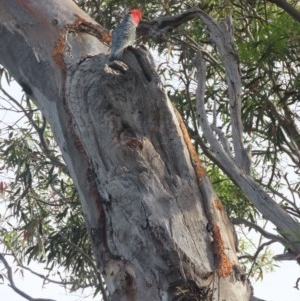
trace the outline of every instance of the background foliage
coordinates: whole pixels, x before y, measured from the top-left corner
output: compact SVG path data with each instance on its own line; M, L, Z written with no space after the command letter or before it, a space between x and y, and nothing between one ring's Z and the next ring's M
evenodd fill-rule
M290 215L299 221L300 175L299 95L300 79L299 73L300 33L299 24L288 14L270 2L261 0L221 1L210 0L202 1L180 1L176 0L146 1L116 1L79 0L74 1L101 24L110 29L118 24L125 10L131 7L139 7L143 9L145 21L168 15L176 15L192 7L198 7L217 19L223 18L230 12L233 18L235 45L239 54L243 88L242 95L242 117L245 133L244 142L252 148L252 175ZM43 264L48 272L45 276L45 281L50 281L51 276L62 270L68 275L60 281L71 290L89 287L95 288L95 294L104 289L93 262L91 248L85 228L77 193L69 176L66 166L54 141L51 131L43 117L26 95L20 100L10 95L6 87L13 81L2 67L1 71L1 100L3 113L9 110L15 112L18 120L8 124L2 122L0 144L1 176L0 189L6 210L0 217L0 242L3 253L11 255L20 267L34 260ZM203 134L198 128L195 105L196 71L194 60L197 49L201 49L207 62L206 108L211 120L230 140L228 100L224 69L203 23L195 19L181 25L167 34L156 32L149 33L147 37L140 36L136 42L146 44L153 55L159 72L171 100L183 116L195 146L206 167L215 188L226 208L230 217L247 221L265 228L267 224L243 193L212 160L210 149ZM262 235L255 246L246 239L251 228L249 223L238 230L240 241L240 256L251 277L263 277L264 271L271 269L274 263L268 247L272 241Z

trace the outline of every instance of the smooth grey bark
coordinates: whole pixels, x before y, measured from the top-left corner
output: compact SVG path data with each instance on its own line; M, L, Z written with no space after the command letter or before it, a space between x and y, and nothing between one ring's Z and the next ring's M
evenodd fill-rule
M197 107L199 124L203 131L205 137L210 145L214 159L223 170L241 189L258 210L263 214L264 218L271 221L277 228L279 233L283 237L279 240L288 249L293 253L295 258L300 254L300 227L298 222L296 221L263 190L258 183L256 183L247 166L251 161L251 156L247 156L247 148L245 148L241 139L243 131L241 121L241 83L239 67L239 59L232 42L232 26L230 18L227 18L218 23L201 11L196 10L194 13L198 15L208 27L211 35L211 39L215 42L224 63L228 88L228 95L230 103L231 124L232 134L232 143L234 146L234 152L230 151L228 146L230 142L221 138L226 137L218 132L216 133L214 125L209 123L206 113L204 102L206 75L205 63L200 51L196 60L198 68Z
M251 295L250 285L239 266L232 227L219 201L203 168L197 162L202 174L195 172L195 163L187 146L182 127L155 71L148 53L142 50L136 50L140 61L129 51L124 56L125 63L120 62L109 65L107 58L108 46L104 43L105 35L100 39L79 29L79 23L96 24L69 0L37 1L1 0L0 5L0 63L5 66L39 107L50 124L79 194L97 265L107 284L112 300L176 300L185 289L188 298L197 297L208 301L212 296L217 300L249 300ZM212 232L206 231L209 223L212 228Z

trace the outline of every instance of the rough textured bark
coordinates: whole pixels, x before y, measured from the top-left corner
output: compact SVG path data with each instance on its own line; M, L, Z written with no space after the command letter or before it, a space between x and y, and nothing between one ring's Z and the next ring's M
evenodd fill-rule
M288 255L296 261L300 252L300 231L299 224L280 206L269 195L254 179L251 173L251 145L245 147L243 141L243 129L241 117L241 79L239 57L234 45L233 38L233 27L231 19L229 14L224 20L217 21L198 8L191 8L180 14L175 16L162 16L155 20L143 22L143 26L139 31L145 35L150 34L151 30L162 34L171 29L177 28L181 24L189 20L196 18L200 19L206 24L211 40L215 45L217 49L224 66L226 77L226 81L228 89L229 107L231 119L231 138L228 139L224 132L216 126L216 119L211 124L208 120L205 107L206 79L206 69L205 62L202 56L203 49L198 49L198 56L195 62L198 69L198 85L196 94L197 102L198 120L205 139L210 144L209 156L230 178L234 182L238 185L248 198L267 220L271 221L277 228L281 236L275 239L284 245L288 250ZM294 162L298 162L299 155L298 139L299 133L297 126L294 122L289 108L285 104L283 108L284 117L277 112L273 102L268 101L268 105L273 114L277 117L278 122L291 141L289 145Z
M112 300L177 300L185 292L185 299L210 300L214 296L215 300L249 300L251 295L250 286L239 266L233 229L188 138L184 124L171 105L146 51L134 50L139 59L129 51L124 56L124 62L108 64L107 56L109 36L105 30L96 24L70 1L2 0L0 4L0 63L4 65L34 100L50 123L81 198L81 202L99 270L106 280Z

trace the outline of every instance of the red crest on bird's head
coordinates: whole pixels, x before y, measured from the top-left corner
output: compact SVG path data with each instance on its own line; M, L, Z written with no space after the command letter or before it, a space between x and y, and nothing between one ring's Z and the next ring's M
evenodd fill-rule
M139 9L133 9L129 11L131 12L130 13L132 17L134 23L138 24L142 18L142 11Z

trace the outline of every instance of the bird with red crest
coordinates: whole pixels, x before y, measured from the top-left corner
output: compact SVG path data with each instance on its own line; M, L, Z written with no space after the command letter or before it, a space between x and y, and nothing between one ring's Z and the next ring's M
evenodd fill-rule
M112 34L111 53L108 60L112 61L121 58L123 53L124 49L133 44L136 38L136 29L139 23L142 18L142 11L139 9L132 9L126 15L122 21L114 30Z

